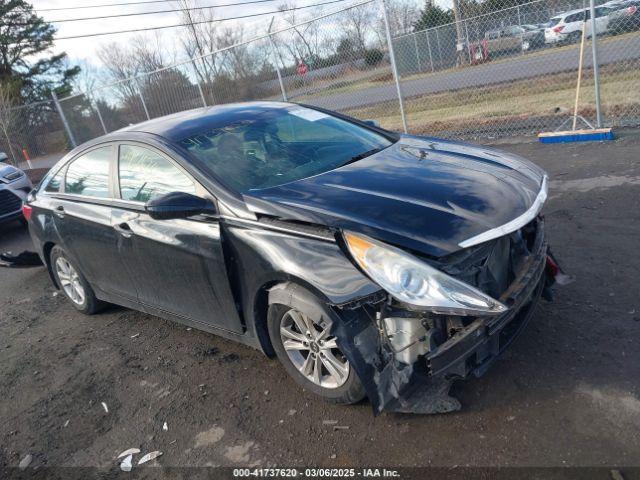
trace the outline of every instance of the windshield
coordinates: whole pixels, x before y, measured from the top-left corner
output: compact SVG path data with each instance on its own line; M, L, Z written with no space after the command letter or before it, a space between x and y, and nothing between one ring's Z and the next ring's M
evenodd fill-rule
M548 27L546 28L550 28L556 25L561 21L563 17L552 17L549 22L547 22Z
M203 168L230 187L241 193L275 186L323 173L376 152L391 145L392 141L384 135L352 123L312 109L299 106L286 106L254 112L237 118L223 126L219 125L181 140L180 145L195 156Z

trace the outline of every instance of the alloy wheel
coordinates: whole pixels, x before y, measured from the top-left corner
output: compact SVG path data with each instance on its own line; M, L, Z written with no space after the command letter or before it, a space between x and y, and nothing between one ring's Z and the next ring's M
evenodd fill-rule
M62 288L67 295L75 304L80 305L84 303L86 297L84 289L80 281L80 278L78 273L68 260L63 257L58 257L56 260L56 272Z
M299 311L291 309L282 316L280 327L280 335L283 346L290 360L302 375L310 381L323 388L334 389L340 387L347 381L350 371L349 363L338 347L334 336L329 336L330 325L321 326Z

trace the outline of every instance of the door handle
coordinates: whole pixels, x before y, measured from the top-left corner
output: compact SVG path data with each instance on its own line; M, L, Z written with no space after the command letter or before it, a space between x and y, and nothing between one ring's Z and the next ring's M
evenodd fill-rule
M62 218L64 217L65 213L64 207L60 205L60 206L55 207L54 211L53 212L57 217Z
M122 222L124 223L117 224L113 226L113 227L119 234L125 238L130 238L133 234L133 232L130 227L126 222Z

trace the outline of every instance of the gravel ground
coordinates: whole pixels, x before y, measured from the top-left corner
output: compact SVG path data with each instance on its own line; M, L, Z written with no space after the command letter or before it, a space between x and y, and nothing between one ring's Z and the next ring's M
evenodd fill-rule
M32 456L31 466L96 466L115 469L117 454L131 446L165 453L155 462L164 466L237 465L324 466L640 466L640 301L640 135L629 131L616 142L546 146L535 143L504 143L499 147L527 156L548 170L553 181L546 210L548 234L555 254L576 282L558 289L555 303L542 302L525 332L483 378L456 384L453 391L464 404L459 413L435 416L387 414L374 418L369 403L348 407L332 406L306 393L289 380L280 364L247 347L142 313L115 307L91 318L77 313L52 286L43 268L0 270L0 467L15 466L28 454ZM18 224L1 226L0 249L18 251L31 245L27 235ZM324 423L333 420L345 430Z

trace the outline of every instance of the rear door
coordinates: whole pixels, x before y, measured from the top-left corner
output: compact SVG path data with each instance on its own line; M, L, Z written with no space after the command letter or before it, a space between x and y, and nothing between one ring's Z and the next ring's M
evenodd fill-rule
M119 257L117 246L119 235L111 226L111 206L114 190L112 177L115 170L115 145L109 144L91 148L73 159L62 171L63 182L59 192L51 194L55 226L62 240L62 246L75 261L94 289L135 302L137 298L137 293L124 264Z
M206 218L155 220L145 213L144 203L163 194L179 191L210 198L210 194L165 153L151 146L135 143L121 143L118 148L118 199L114 205L112 223L121 232L120 255L129 267L138 291L139 300L146 306L181 317L238 333L243 330L228 280L221 239L219 222L217 218Z

